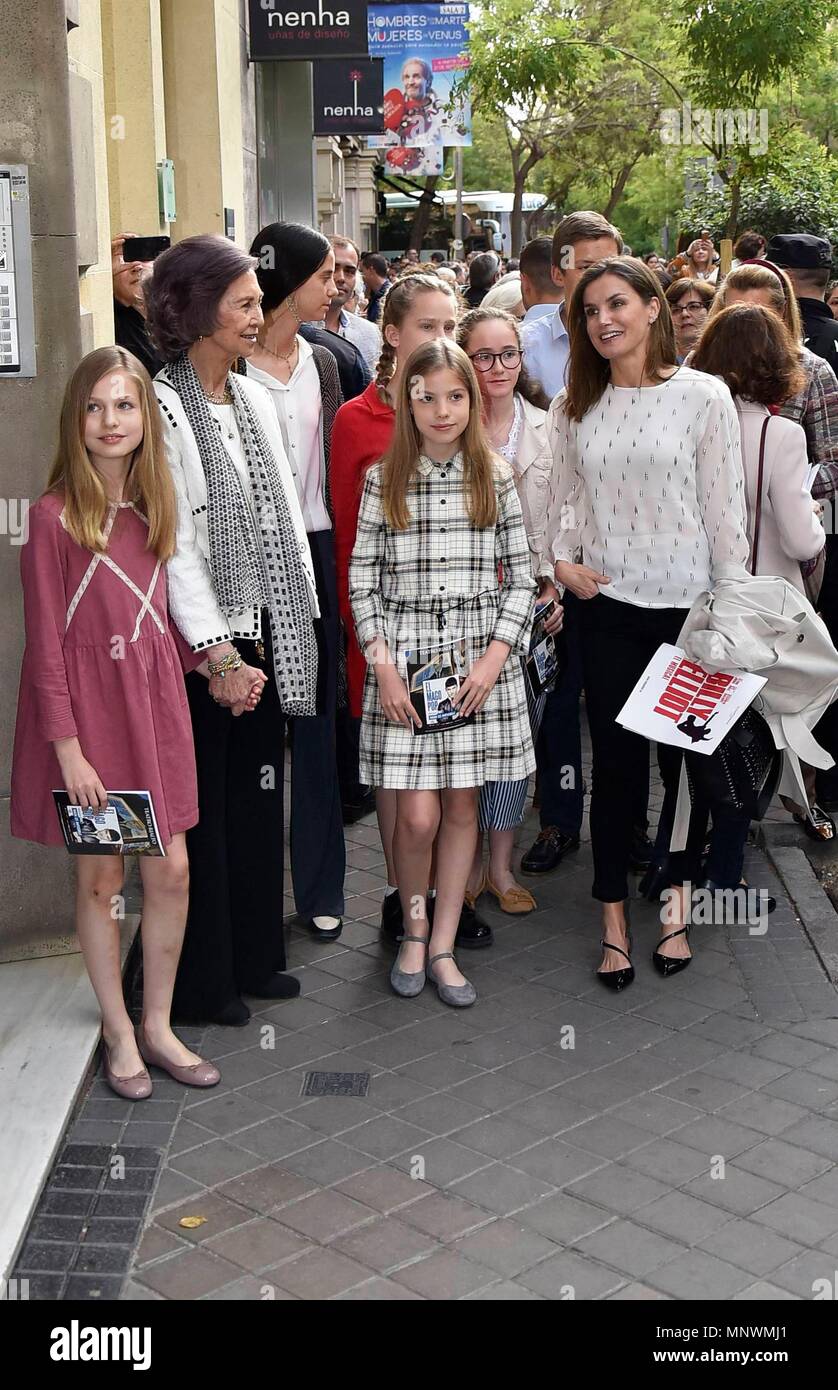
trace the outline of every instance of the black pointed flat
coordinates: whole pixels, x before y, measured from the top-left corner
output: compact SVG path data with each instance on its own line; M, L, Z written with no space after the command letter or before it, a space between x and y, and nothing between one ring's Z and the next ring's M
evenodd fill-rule
M610 971L596 970L597 979L606 987L617 992L629 985L635 979L635 972L629 954L620 947L601 938L601 945L603 949L609 949L615 951L624 957L628 962L628 966ZM629 947L631 942L629 938Z
M659 974L665 978L678 973L687 967L692 962L692 956L686 957L668 957L655 950L652 955L652 961ZM689 935L689 927L684 926L661 938L658 944L659 946L681 934Z

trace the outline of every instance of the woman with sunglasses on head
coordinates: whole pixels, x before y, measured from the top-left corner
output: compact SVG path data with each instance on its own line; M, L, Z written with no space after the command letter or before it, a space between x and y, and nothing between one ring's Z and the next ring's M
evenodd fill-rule
M482 306L466 314L458 327L457 339L476 371L481 396L484 426L492 448L511 465L522 511L532 559L533 574L539 586L538 606L554 601L556 606L545 628L553 635L561 629L563 615L553 580L553 564L543 548L552 459L546 428L548 400L539 384L529 378L523 365L519 328L514 318L502 309ZM465 896L471 905L484 890L494 895L504 912L515 915L533 911L537 905L531 893L514 879L512 864L515 830L524 820L528 779L511 782L488 782L482 787L479 803L479 838ZM535 744L546 701L546 692L534 699L525 680L532 737ZM482 831L489 831L489 869L484 876Z

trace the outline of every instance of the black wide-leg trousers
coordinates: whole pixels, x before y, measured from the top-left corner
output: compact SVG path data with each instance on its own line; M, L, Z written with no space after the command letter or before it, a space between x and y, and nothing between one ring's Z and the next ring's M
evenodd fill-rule
M291 786L290 845L293 888L296 911L301 917L328 916L341 917L344 911L345 847L336 742L336 714L340 627L337 600L333 534L331 530L308 533L321 617L315 623L318 651L317 716L290 720L292 759Z
M265 660L259 659L254 642L237 640L236 646L246 664L262 667L269 676L256 710L235 717L211 698L206 677L194 672L186 677L196 754L200 821L186 836L190 868L190 898L186 932L176 980L173 1012L176 1019L199 1021L211 1019L244 993L255 992L275 972L286 968L283 923L283 874L284 844L283 811L285 719L276 690L268 624L265 620Z

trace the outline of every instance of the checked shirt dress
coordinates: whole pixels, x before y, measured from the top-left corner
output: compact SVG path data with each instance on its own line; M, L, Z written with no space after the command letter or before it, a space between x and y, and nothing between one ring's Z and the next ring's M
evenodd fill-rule
M492 638L509 644L511 651L485 706L472 723L451 730L417 735L386 719L381 707L374 670L368 666L364 687L360 780L378 787L411 790L477 787L488 781L508 781L528 777L535 768L520 655L526 654L531 630L535 591L529 547L512 471L498 459L497 482L498 515L496 525L476 530L468 517L463 482L463 459L459 453L442 465L420 456L415 481L407 494L411 520L405 532L390 529L383 517L380 464L368 469L350 568L350 597L359 644L363 651L375 638L385 638L392 657L414 647L445 649L464 639L469 667L483 654Z

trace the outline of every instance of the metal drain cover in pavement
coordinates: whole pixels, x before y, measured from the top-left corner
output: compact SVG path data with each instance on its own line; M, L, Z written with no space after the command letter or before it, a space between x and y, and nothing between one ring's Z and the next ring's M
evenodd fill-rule
M323 1071L315 1071L307 1073L301 1094L305 1096L337 1096L360 1097L366 1096L368 1089L370 1077L368 1073Z

